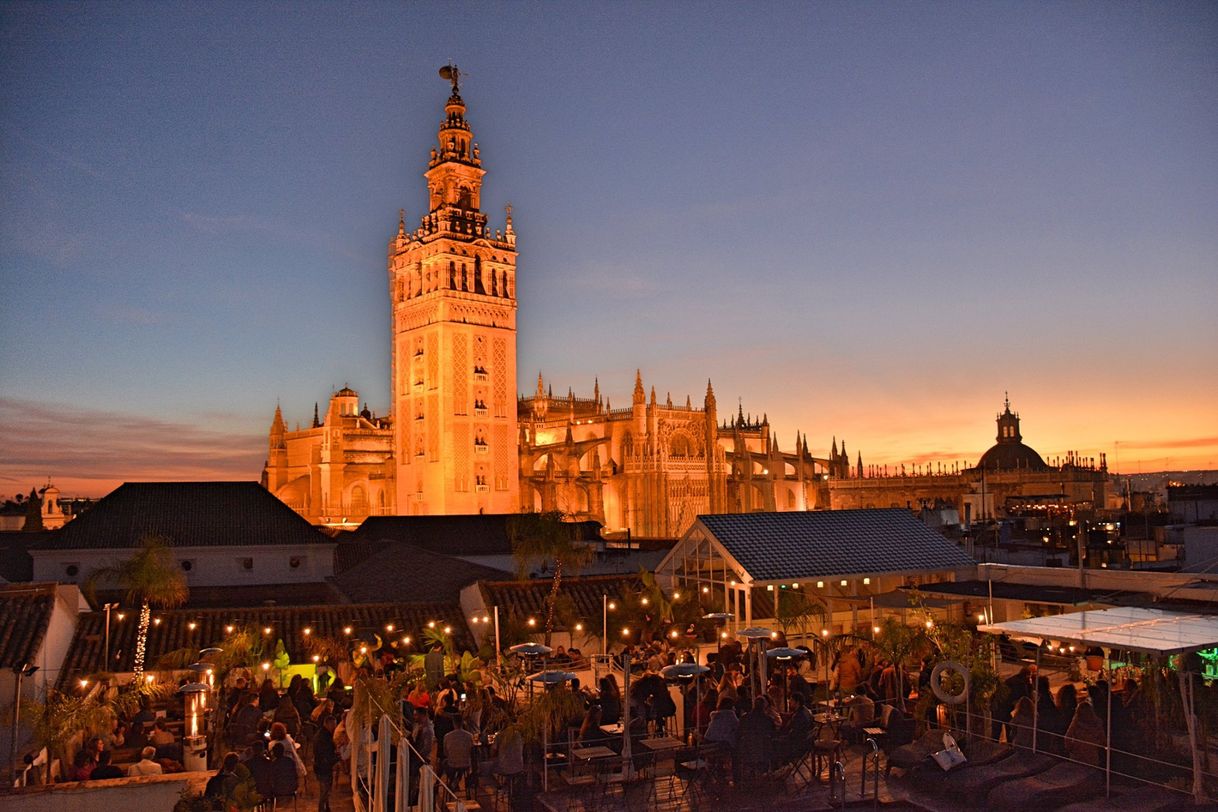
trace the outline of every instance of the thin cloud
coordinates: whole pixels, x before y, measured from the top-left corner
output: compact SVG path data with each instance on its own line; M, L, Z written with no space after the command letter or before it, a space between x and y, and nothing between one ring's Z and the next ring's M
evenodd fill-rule
M1167 449L1218 447L1218 437L1201 437L1203 438L1180 439L1157 441L1118 441L1119 449L1146 449L1150 450Z
M149 480L255 480L259 476L264 456L262 435L100 410L95 410L17 398L0 398L0 448L5 449L0 461L0 490L7 492L23 491L51 476L65 492L78 495L102 495L124 481Z

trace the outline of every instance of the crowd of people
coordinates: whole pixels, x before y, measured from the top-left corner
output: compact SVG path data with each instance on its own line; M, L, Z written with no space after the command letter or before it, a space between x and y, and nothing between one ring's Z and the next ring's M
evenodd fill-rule
M1002 690L996 693L993 708L993 739L1003 738L1013 745L1032 748L1034 737L1038 749L1097 766L1103 763L1110 725L1113 747L1119 750L1130 751L1136 749L1137 721L1143 710L1142 693L1136 680L1131 677L1124 678L1118 691L1109 696L1110 686L1108 680L1100 679L1082 691L1072 682L1066 682L1053 692L1047 677L1038 674L1036 665L1028 664L1004 681Z

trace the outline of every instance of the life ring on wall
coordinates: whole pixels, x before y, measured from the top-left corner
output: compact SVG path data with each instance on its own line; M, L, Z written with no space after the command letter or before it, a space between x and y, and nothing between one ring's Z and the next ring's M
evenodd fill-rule
M963 703L968 697L970 682L969 670L956 661L944 661L939 663L933 668L930 680L930 686L935 696L944 704L955 705ZM960 694L951 694L943 690L941 676L946 671L956 672L962 678L964 687Z

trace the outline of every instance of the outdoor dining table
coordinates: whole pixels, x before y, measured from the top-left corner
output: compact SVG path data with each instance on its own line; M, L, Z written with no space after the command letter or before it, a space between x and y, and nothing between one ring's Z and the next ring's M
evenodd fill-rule
M611 724L601 725L598 727L605 735L612 737L620 737L623 732L623 726L621 722Z
M640 744L650 750L657 751L674 749L678 749L685 746L681 740L673 737L661 737L640 740Z
M570 753L574 758L584 760L591 760L605 758L613 758L619 755L608 747L600 746L590 746L592 747L573 748Z

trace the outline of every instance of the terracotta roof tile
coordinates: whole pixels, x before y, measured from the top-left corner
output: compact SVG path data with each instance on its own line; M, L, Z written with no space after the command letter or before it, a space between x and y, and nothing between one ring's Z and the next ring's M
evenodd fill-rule
M13 586L0 587L0 668L12 668L34 662L45 638L55 603L56 584L22 584Z
M200 649L220 643L228 634L226 627L230 625L257 630L272 651L276 641L282 639L293 662L303 662L312 654L306 642L311 637L343 639L345 627L350 626L356 635L361 631L374 631L384 639L386 623L394 623L394 637L410 635L415 646L430 621L451 626L458 650L474 649L473 640L459 605L454 603L389 603L256 608L154 610L147 646L147 663L151 665L162 655L185 648ZM137 629L138 609L124 608L122 621L114 611L111 616L110 667L103 670L105 613L97 612L82 615L64 665L62 683L75 676L105 671L131 671ZM260 633L263 626L273 629L269 636ZM312 630L309 637L302 631L307 627Z

